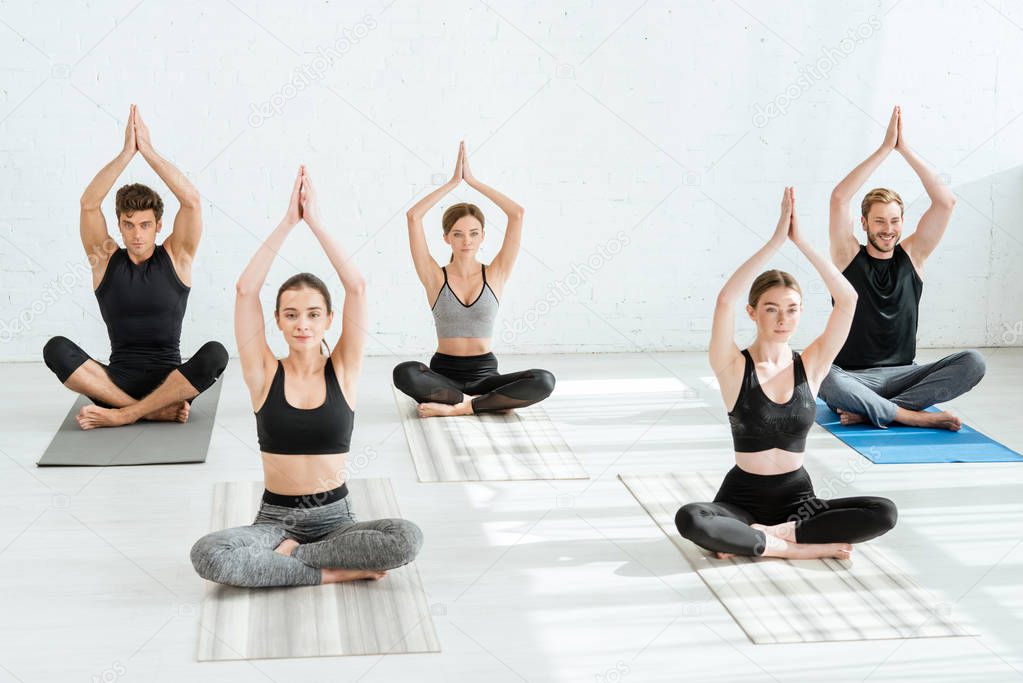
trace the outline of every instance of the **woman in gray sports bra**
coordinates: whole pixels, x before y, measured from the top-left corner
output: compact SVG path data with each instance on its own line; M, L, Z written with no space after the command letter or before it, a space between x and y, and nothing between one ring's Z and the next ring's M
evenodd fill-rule
M420 417L460 415L507 410L527 406L545 399L553 390L556 378L547 370L533 369L506 374L499 374L497 358L489 350L499 303L495 286L502 292L518 253L523 222L523 208L502 193L480 182L470 173L464 143L460 143L454 175L448 182L423 198L407 212L410 246L415 267L431 305L438 337L438 347L429 365L416 361L402 362L392 370L395 387L419 402ZM451 261L443 268L431 257L423 228L422 218L439 200L464 181L496 204L507 214L508 222L502 247L488 267L478 262L476 256L484 237L484 216L476 205L465 203L454 204L445 211L442 221L445 241L452 247Z

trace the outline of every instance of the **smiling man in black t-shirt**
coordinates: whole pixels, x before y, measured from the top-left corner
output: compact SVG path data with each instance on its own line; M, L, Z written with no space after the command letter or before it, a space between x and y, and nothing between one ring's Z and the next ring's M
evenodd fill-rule
M914 426L960 430L962 420L948 412L925 412L923 408L960 396L978 383L985 373L985 361L977 350L961 351L929 364L914 364L919 307L923 286L922 273L924 262L940 241L950 221L956 197L928 165L908 148L903 137L900 107L895 107L882 145L834 188L830 204L830 249L833 262L856 289L859 296L850 334L819 391L819 397L838 413L843 424L869 422L881 428L893 422ZM852 197L892 150L899 151L921 179L931 202L913 233L900 243L903 225L904 204L896 192L882 188L869 191L861 203L861 224L867 236L867 244L861 245L854 234L849 208Z

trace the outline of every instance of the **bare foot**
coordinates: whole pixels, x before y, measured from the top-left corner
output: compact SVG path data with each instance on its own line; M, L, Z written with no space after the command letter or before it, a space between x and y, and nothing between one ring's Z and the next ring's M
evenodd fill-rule
M467 395L463 394L463 401L457 404L447 404L432 402L422 403L418 404L417 409L418 414L421 418L437 416L446 416L469 415L473 414L472 408L471 397Z
M850 560L852 553L852 545L848 543L807 544L791 543L775 537L768 536L767 550L764 554L765 557L782 557L792 559L809 559L832 558L843 560Z
M721 560L728 559L735 557L735 555L731 553L715 552L716 558Z
M294 550L300 545L298 541L286 538L275 548L275 552L288 556L291 556Z
M840 423L843 425L852 425L867 422L867 419L862 415L839 409L838 413L840 417Z
M142 419L149 421L174 421L182 423L187 422L190 412L190 405L187 401L183 401L177 404L173 404L157 410L145 415Z
M796 543L795 532L795 522L786 522L781 524L770 526L755 523L750 525L754 529L759 530L768 535L776 537L792 543Z
M917 411L908 410L900 407L897 411L895 421L909 426L946 429L952 431L958 431L962 425L962 420L956 416L946 411L937 412Z
M928 426L936 428L946 429L952 431L959 431L962 426L962 420L956 416L946 411L934 413L930 413L926 412L922 413L930 424Z
M130 423L130 421L121 409L112 409L104 408L94 405L87 405L82 407L76 419L81 429L86 430L104 427L115 427Z
M359 580L371 580L375 581L382 578L387 574L386 570L361 570L330 568L322 569L321 581L323 584L332 583L338 583Z

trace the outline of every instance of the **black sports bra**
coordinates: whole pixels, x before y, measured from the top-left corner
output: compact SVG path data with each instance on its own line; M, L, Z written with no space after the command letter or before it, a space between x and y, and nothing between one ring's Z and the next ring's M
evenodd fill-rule
M777 448L792 452L803 452L805 448L805 437L814 422L816 411L815 399L808 384L800 355L793 350L794 387L792 396L785 404L776 403L767 397L758 381L753 360L747 349L743 349L745 368L739 394L735 406L728 414L735 452L756 452Z
M255 414L258 438L261 452L288 455L345 453L349 451L354 422L354 412L347 403L335 374L332 361L328 358L325 364L324 375L326 386L326 400L319 407L308 409L295 408L288 403L285 396L285 378L284 367L280 360L265 402Z

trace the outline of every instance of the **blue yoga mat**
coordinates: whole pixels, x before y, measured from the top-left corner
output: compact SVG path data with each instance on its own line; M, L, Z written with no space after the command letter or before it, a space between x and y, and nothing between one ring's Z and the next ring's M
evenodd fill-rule
M1000 462L1023 461L1023 455L993 440L984 434L973 429L964 423L958 432L942 429L910 427L896 424L882 430L869 424L841 425L839 415L828 408L819 398L817 404L816 422L866 458L877 464L966 462ZM928 411L937 412L932 406Z

